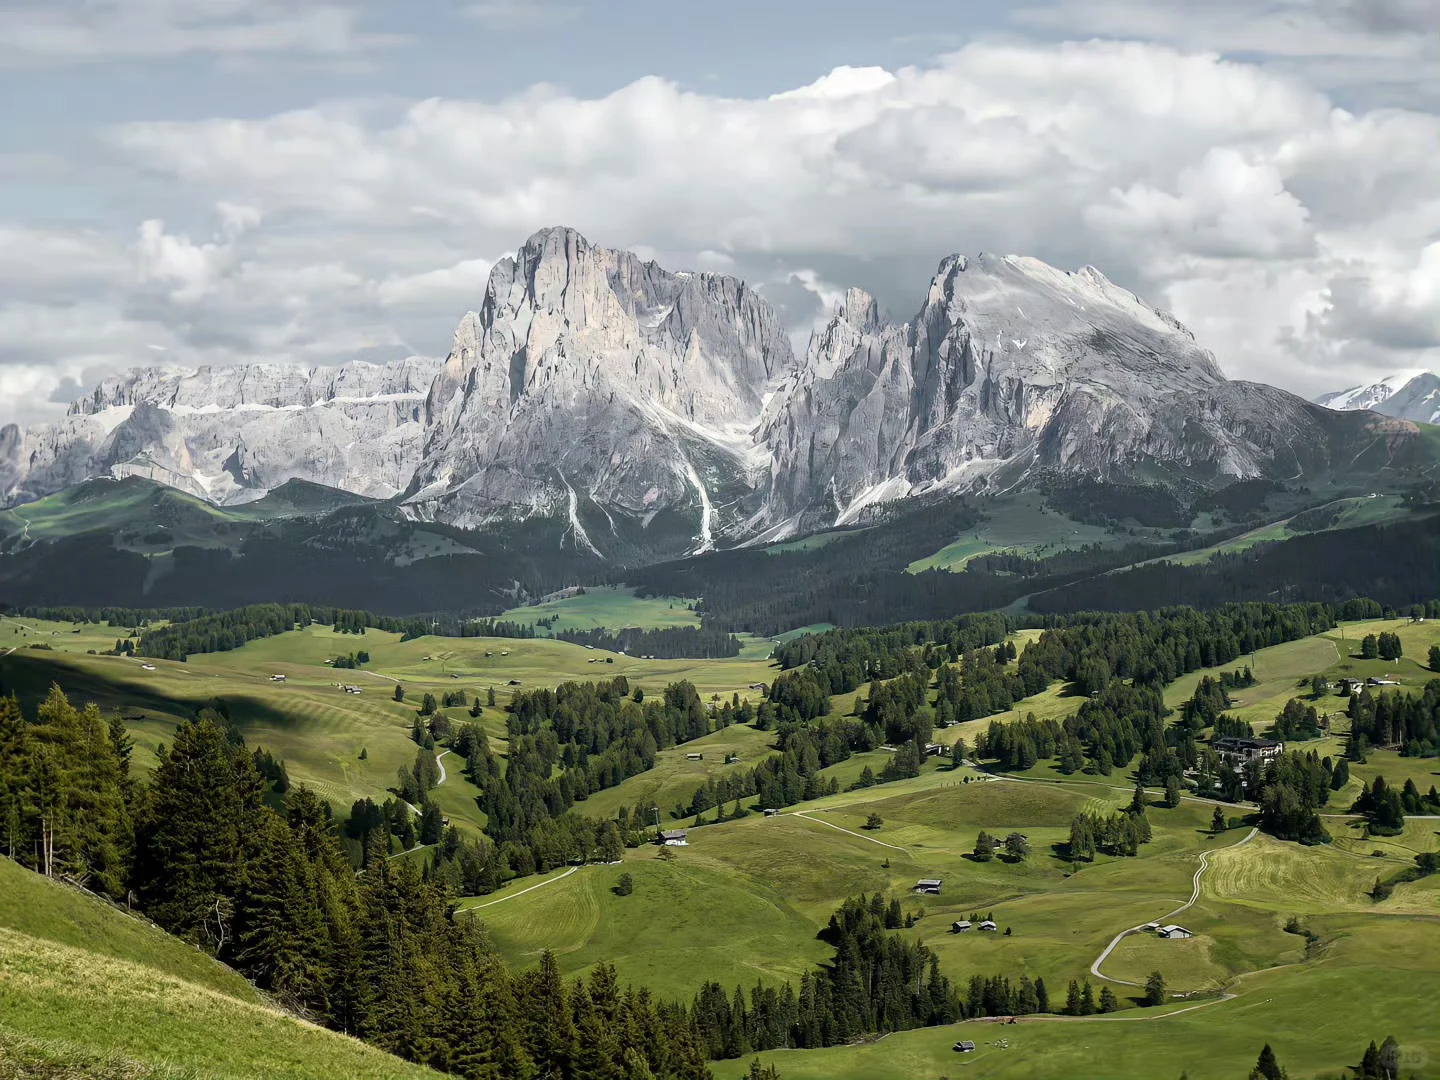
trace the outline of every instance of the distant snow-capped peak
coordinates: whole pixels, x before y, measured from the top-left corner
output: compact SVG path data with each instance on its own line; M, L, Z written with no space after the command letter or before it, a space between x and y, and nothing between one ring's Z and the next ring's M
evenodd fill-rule
M1357 386L1323 395L1314 399L1315 404L1337 410L1372 410L1402 389L1413 380L1429 372L1424 369L1413 369L1396 373L1374 383Z
M1440 423L1440 376L1427 369L1414 369L1396 373L1370 385L1355 387L1316 398L1315 403L1330 409L1349 411L1358 410L1373 410L1392 417L1424 423Z

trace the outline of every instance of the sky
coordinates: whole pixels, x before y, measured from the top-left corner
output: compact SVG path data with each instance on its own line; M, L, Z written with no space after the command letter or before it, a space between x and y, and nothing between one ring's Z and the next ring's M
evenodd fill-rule
M105 376L136 366L276 361L308 365L446 354L458 319L481 302L490 267L543 226L570 225L597 243L634 250L669 267L740 275L775 304L799 347L851 284L870 290L900 319L916 312L939 260L950 252L1028 254L1069 270L1089 264L1187 324L1231 377L1266 381L1311 396L1407 369L1440 368L1440 4L1432 0L1068 0L975 3L967 0L731 0L722 6L583 0L0 0L0 316L0 422L43 423Z

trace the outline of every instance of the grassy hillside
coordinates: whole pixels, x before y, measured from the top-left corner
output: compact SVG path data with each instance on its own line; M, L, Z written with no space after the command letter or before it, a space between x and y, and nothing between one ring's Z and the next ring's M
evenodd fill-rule
M1117 546L1134 538L1105 528L1072 520L1046 506L1044 498L1035 492L989 500L984 504L985 520L976 528L952 541L930 556L911 562L906 569L913 574L932 569L962 570L976 556L1003 551L1040 557L1092 544Z
M440 1074L407 1064L359 1042L293 1018L269 1005L237 974L141 920L78 891L44 879L0 857L0 1077L92 1077L143 1080L352 1077L363 1080L435 1077Z
M357 798L385 799L400 766L413 762L416 748L409 735L422 695L464 689L472 701L494 687L499 708L486 708L481 719L499 752L505 751L504 705L514 693L512 678L525 688L623 675L650 693L672 682L690 678L704 697L756 696L749 684L772 680L778 668L767 658L712 660L643 660L547 639L421 638L402 643L398 635L372 630L362 636L339 634L321 625L251 642L231 652L192 656L187 663L87 654L80 646L110 648L122 630L90 626L76 636L71 625L0 619L0 687L33 704L57 681L76 699L121 709L137 742L136 762L143 769L153 764L156 749L171 738L176 724L213 698L222 697L249 743L284 758L292 781L312 785L343 814ZM475 791L452 760L435 798L456 825L479 831L484 820L474 801ZM333 671L324 661L364 648L373 659L363 670ZM53 645L51 652L24 647L34 640ZM456 722L470 719L465 708L448 711ZM363 694L345 694L340 683L362 686ZM397 683L406 689L405 703L392 700ZM753 767L759 746L741 755ZM286 683L273 682L271 675L285 675ZM623 802L649 796L625 794Z
M613 630L632 627L654 629L700 625L700 619L693 609L695 599L649 597L637 598L635 589L618 586L594 586L586 589L584 593L513 608L497 617L514 622L534 624L546 619L557 618L550 631L605 628Z

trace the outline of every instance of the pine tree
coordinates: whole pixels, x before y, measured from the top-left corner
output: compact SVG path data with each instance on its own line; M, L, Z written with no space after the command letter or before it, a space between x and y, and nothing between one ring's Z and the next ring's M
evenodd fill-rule
M249 753L232 745L221 727L209 718L184 723L153 774L150 801L137 839L136 882L150 918L175 934L221 949L231 938L234 903L267 810L262 803L263 785Z
M12 859L19 858L28 848L30 813L33 796L31 789L34 751L29 736L29 727L16 700L12 697L0 698L0 849Z
M1267 1042L1259 1054L1256 1065L1250 1074L1250 1080L1286 1080L1287 1074L1279 1065L1271 1046Z
M1077 980L1071 980L1068 987L1065 1013L1069 1015L1081 1015L1081 992Z
M1102 1013L1109 1013L1118 1010L1118 1002L1115 995L1108 985L1102 988L1099 999L1099 1011Z
M1212 835L1218 835L1226 830L1226 823L1225 816L1221 807L1215 806L1212 816L1211 831Z
M1148 977L1145 985L1146 989L1145 1004L1152 1007L1164 1004L1167 1000L1165 979L1159 971L1155 971Z
M979 862L987 862L993 860L995 848L995 841L986 831L981 830L977 836L973 851L973 858Z

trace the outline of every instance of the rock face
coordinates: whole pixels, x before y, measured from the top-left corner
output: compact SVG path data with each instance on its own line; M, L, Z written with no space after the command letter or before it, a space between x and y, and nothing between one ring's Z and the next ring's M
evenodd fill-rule
M1228 380L1187 329L1088 267L1069 274L1027 257L951 256L942 261L913 319L895 322L866 293L853 289L797 362L774 310L734 277L668 271L626 252L595 247L571 229L543 230L494 268L479 309L463 317L449 358L304 370L268 365L186 371L144 368L104 382L55 425L0 431L0 502L24 502L97 475L151 477L220 503L252 500L292 477L400 502L410 516L468 526L538 517L557 523L572 551L650 558L853 522L900 498L1003 490L1077 475L1193 489L1256 477L1291 480L1411 460L1416 428L1402 420L1330 411L1270 387ZM1440 379L1380 388L1407 409L1440 408ZM1376 396L1357 390L1331 403L1349 408Z
M1357 387L1323 396L1315 400L1321 405L1336 410L1372 410L1393 418L1431 424L1440 424L1440 377L1430 370L1416 370L1399 373L1370 386Z
M754 490L751 473L764 474L752 437L769 384L794 366L787 336L770 306L738 279L710 274L670 273L629 253L593 247L571 229L550 229L534 235L516 256L495 266L480 311L465 318L456 334L455 345L427 398L425 457L406 499L417 511L469 526L520 510L570 514L577 544L591 543L575 511L581 497L609 510L641 518L678 509L693 513L697 544L707 545L723 526L711 491Z
M404 489L418 463L423 434L421 415L425 395L439 367L438 361L413 358L386 365L358 363L312 370L263 364L210 369L139 369L108 379L71 407L64 420L21 433L12 426L0 434L0 497L10 503L36 498L92 477L142 475L223 504L252 500L295 477L384 499Z
M872 298L853 289L830 325L813 338L806 359L767 408L763 435L773 455L771 514L806 527L851 521L874 503L941 488L972 490L1005 486L1037 468L1106 476L1140 456L1169 456L1193 452L1159 416L1180 395L1204 396L1228 385L1214 360L1172 316L1151 308L1089 267L1068 275L1035 260L982 254L974 260L954 255L941 263L917 316L910 323L884 323ZM1258 468L1245 440L1216 436L1214 469L1243 477Z

